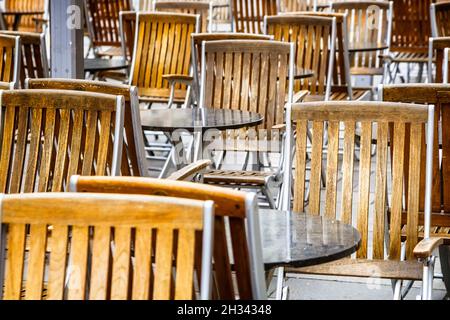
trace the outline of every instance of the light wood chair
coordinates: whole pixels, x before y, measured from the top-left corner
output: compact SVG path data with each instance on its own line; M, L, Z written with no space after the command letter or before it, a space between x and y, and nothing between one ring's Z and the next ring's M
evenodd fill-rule
M280 12L286 12L284 13L303 11L313 11L314 9L314 0L280 0L279 2L279 6Z
M194 199L203 201L208 200L214 201L215 207L215 223L213 256L214 260L213 285L212 299L230 300L241 299L246 300L259 299L267 299L263 265L256 195L228 189L194 183L146 178L133 178L119 177L115 178L101 177L96 178L90 177L74 176L71 180L71 191L82 192L133 194L162 195L169 197L176 197ZM196 264L201 263L197 255ZM226 238L228 233L231 238ZM237 281L235 286L232 281ZM201 242L197 243L201 248Z
M347 13L347 36L350 45L369 43L386 44L389 48L391 40L392 23L393 5L393 1L341 1L331 3L331 10L335 12ZM385 69L383 57L389 54L389 49L383 50L364 52L359 52L351 54L350 65L350 71L352 75L372 76L372 81L374 76L382 76L382 84L384 81Z
M120 171L123 135L123 97L101 94L59 90L1 90L1 120L0 193L60 192L67 189L70 176L75 174L92 175L118 175Z
M428 67L428 77L431 82L438 83L443 83L446 78L447 80L448 70L448 63L446 63L446 57L445 50L450 47L450 37L440 37L434 38L434 37L429 39ZM433 65L435 65L435 75L433 78Z
M213 241L213 202L155 196L64 193L37 193L36 194L2 195L0 201L2 230L1 247L9 249L0 253L0 285L4 284L3 300L130 300L168 300L172 298L179 300L193 300L194 269L196 232L203 231L203 243L200 299L206 300L210 298L211 256ZM177 252L176 266L171 263L175 246ZM25 236L29 231L29 251L26 250ZM155 258L153 266L150 262L153 244ZM177 241L173 238L177 231ZM111 249L111 238L114 245Z
M18 87L19 79L19 75L21 56L21 45L19 36L1 35L0 33L0 81L7 82L11 82L15 83L15 87Z
M19 31L34 32L43 32L49 17L49 0L4 0L5 11L18 11L16 12L24 11L43 12L43 14L29 15L25 15L21 17L19 27ZM6 15L5 20L8 29L13 23L14 19L14 15Z
M48 63L46 46L44 34L26 32L6 31L1 31L0 34L3 34L20 37L21 50L20 79L19 88L25 88L25 80L28 78L49 78L50 74L49 63Z
M153 8L152 0L139 0L138 6L137 10L140 11L151 11Z
M255 1L251 0L231 0L232 20L232 32L237 32L263 34L264 30L263 22L265 16L273 16L278 14L278 0L259 0Z
M428 42L431 35L430 6L436 0L395 0L394 3L391 46L390 50L391 54L385 58L388 64L390 80L392 82L396 80L396 76L400 73L399 65L404 63L407 64L407 75L406 81L402 75L401 80L410 83L410 64L419 64L418 82L422 82L423 68L427 65L428 55Z
M244 33L197 33L191 35L191 39L192 43L191 50L192 59L194 72L193 71L194 81L194 94L193 98L194 102L198 104L198 98L200 95L200 76L202 68L202 43L205 41L235 40L273 40L273 36L262 35L258 34Z
M94 50L94 54L99 57L121 57L122 55L120 35L119 24L119 15L120 11L130 11L132 7L130 0L84 0L86 20L92 46Z
M433 84L388 85L380 89L380 98L385 101L392 102L414 103L435 105L435 115L433 169L432 178L433 176L431 204L432 208L431 225L431 234L436 237L440 237L446 239L450 244L450 199L447 192L450 182L450 173L448 169L447 159L450 152L450 147L449 143L450 132L448 132L450 103L450 86L446 84ZM450 280L449 247L440 247L440 260L444 276L444 280L448 292L450 292ZM425 186L424 175L421 173L420 184L421 199L425 193ZM424 210L423 203L420 204L419 226L423 226L423 214ZM423 227L419 228L419 238L423 238ZM404 213L402 220L404 223L407 219ZM421 172L423 173L425 168L422 165Z
M170 106L174 103L178 104L189 103L185 101L189 96L189 87L193 80L191 66L191 47L190 38L192 33L198 33L200 24L198 15L166 13L137 13L137 26L135 46L129 84L138 87L140 101L151 102L161 102L166 103ZM181 34L180 30L184 30Z
M432 3L430 7L431 23L432 29L431 27L433 37L443 37L450 36L450 1L441 1L436 3Z
M335 61L335 41L331 40L336 38L336 18L295 14L284 14L282 15L265 17L265 33L274 36L274 40L295 43L295 70L300 69L306 69L314 71L314 77L294 81L294 91L307 90L311 94L304 99L320 99L329 100L331 96L331 91L333 72L333 65Z
M315 266L299 268L286 268L286 273L298 273L343 276L384 278L395 280L394 291L394 298L401 298L401 280L423 280L422 298L431 299L432 279L434 263L433 251L443 240L430 238L431 194L433 143L428 143L425 150L423 146L423 140L433 141L434 123L434 107L430 106L379 102L317 102L312 103L293 104L291 114L292 124L295 125L295 137L294 212L306 212L313 215L322 215L329 219L336 219L355 226L361 235L361 243L355 258L341 260ZM359 167L359 184L354 184L356 164L354 157L356 127L359 123L361 141ZM419 243L419 210L425 206L424 240ZM338 161L339 145L339 131L341 124L344 128L344 146L342 163ZM305 191L305 169L307 161L311 161L311 167L308 198ZM310 159L307 159L307 126L312 126L312 137ZM376 141L375 174L371 175L372 161L371 153L374 138ZM387 174L389 148L392 155L392 177ZM406 228L402 218L404 194L406 195L407 207L404 217L407 217ZM322 166L326 171L326 186L321 188ZM420 192L421 177L425 177L426 190L425 195ZM374 205L371 206L370 186L374 182ZM324 132L328 138L327 152L323 152ZM390 206L390 219L386 220L388 202ZM406 230L406 242L402 242L402 230ZM387 195L387 184L392 185L390 196ZM369 225L374 234L369 237ZM403 185L404 178L409 182L407 186ZM371 129L377 125L376 135ZM338 177L342 177L342 181L338 182ZM293 146L286 146L288 151ZM408 172L403 169L406 165Z
M146 159L145 152L138 97L136 88L131 86L101 81L82 80L72 79L27 79L27 89L73 90L78 91L99 93L124 97L124 125L123 138L122 157L120 172L120 176L148 176L148 171L146 165Z
M162 1L158 1L154 2L154 11L161 12L170 12L190 14L200 15L200 32L204 33L208 32L212 32L212 13L213 11L212 2L204 1L169 1L166 0Z
M200 108L230 109L256 112L265 116L263 123L255 128L249 128L241 130L231 130L223 134L223 138L216 141L209 152L234 152L238 151L246 153L246 159L241 170L222 170L220 159L216 166L217 170L206 171L203 177L204 183L239 188L246 188L260 190L267 198L269 205L273 208L279 206L275 203L280 200L280 189L282 184L283 160L284 151L282 147L283 143L285 118L284 107L286 102L292 102L293 96L293 44L262 40L225 40L203 42L202 54L204 63L202 69L201 81ZM270 153L281 154L279 164L274 166L274 170L262 171L261 157ZM248 171L247 166L250 154L257 155L256 163L252 163L252 169ZM277 190L276 201L272 193L273 189Z

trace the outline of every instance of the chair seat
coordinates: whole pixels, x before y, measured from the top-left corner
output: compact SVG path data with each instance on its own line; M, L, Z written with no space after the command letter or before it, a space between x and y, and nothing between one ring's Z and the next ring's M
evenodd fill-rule
M417 261L402 261L380 260L354 259L346 258L332 262L308 267L296 268L286 268L286 273L297 273L323 275L338 276L361 277L368 277L388 279L418 280L422 280L423 265Z
M416 63L427 63L428 61L428 53L424 53L404 52L394 52L391 57L393 62Z
M333 101L347 101L349 96L347 92L347 91L338 90L336 91L332 91L330 96L330 100ZM353 100L363 100L370 92L369 90L361 89L354 89L352 90L353 94ZM325 98L324 95L307 95L304 100L304 102L309 102L324 101Z
M248 171L226 170L211 170L205 172L203 176L203 183L207 184L226 185L253 186L265 186L268 179L274 175L272 172Z
M103 49L101 48L97 53L97 55L101 57L105 56L118 57L118 56L121 57L123 56L123 51L121 47L108 47L110 48Z

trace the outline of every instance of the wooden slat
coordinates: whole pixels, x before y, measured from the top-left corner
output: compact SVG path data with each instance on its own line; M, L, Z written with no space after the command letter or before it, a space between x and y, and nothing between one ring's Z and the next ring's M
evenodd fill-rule
M14 224L9 226L8 235L8 250L6 264L6 274L5 279L4 300L20 300L21 296L22 282L22 276L24 268L25 232L25 224Z
M47 225L32 225L30 233L30 244L26 284L25 299L30 300L41 300L42 296L44 275L44 267L46 251L47 237Z
M321 182L322 161L323 139L323 129L324 123L320 121L314 121L313 124L313 130L312 134L313 136L311 158L311 167L310 190L310 197L309 210L311 214L316 215L320 215L320 204Z
M303 120L296 122L296 166L295 164L296 171L296 175L294 193L294 211L299 212L304 212L305 190L305 179L306 161L307 131L307 121Z
M153 296L155 300L166 300L170 298L171 278L172 255L173 239L173 230L158 230L157 234L156 253L156 265Z
M81 300L85 299L86 280L88 252L89 227L80 227L76 226L72 228L72 236L70 257L69 264L68 300Z
M326 197L325 216L329 219L336 219L337 186L338 168L339 134L339 122L333 121L328 123L328 151L327 158L326 181Z
M354 157L355 135L355 121L347 121L343 124L345 125L344 138L343 163L342 166L342 200L341 219L344 223L351 224L352 222L352 217L353 185Z
M60 300L64 298L65 275L65 269L66 265L68 248L67 249L68 237L68 227L63 225L54 225L52 230L51 245L51 253L49 265L48 287L47 300Z
M149 249L153 247L152 238L152 230L148 228L136 228L135 255L135 262L133 282L133 289L132 296L133 300L147 300L149 296L151 284L151 250Z
M195 237L195 230L180 230L178 237L178 243L176 264L177 266L175 292L175 300L188 300L192 299L193 287L193 275L194 259Z
M110 250L106 249L110 246L110 235L111 231L109 227L96 227L94 230L94 236L92 248L91 278L90 282L89 295L89 300L106 300L108 287L108 275L110 254Z
M111 299L114 300L125 300L128 298L129 284L130 261L131 235L131 229L128 227L119 227L115 229L114 245L112 278Z

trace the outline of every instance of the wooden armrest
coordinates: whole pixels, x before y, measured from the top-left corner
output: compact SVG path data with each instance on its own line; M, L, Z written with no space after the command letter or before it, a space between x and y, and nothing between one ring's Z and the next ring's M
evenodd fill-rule
M304 99L310 92L307 90L302 90L300 91L295 93L293 99L293 103L298 103L304 100Z
M286 129L286 124L280 124L272 126L272 130L276 130L285 131Z
M193 77L191 76L186 75L170 74L166 74L168 75L163 75L162 78L170 82L176 82L185 84L190 85L193 81Z
M434 250L444 243L444 238L438 237L432 237L430 238L421 240L415 247L413 252L415 257L419 259L425 259L431 256Z
M48 19L41 18L35 17L33 17L32 20L37 22L46 23L48 22Z
M206 168L211 165L211 161L209 160L200 160L196 162L187 166L180 170L174 173L167 178L167 180L171 180L178 181L188 180L193 176L199 173Z

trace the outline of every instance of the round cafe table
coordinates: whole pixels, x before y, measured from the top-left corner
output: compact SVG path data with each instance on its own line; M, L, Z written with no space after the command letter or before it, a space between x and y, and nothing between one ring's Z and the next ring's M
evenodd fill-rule
M266 270L272 269L278 267L304 267L329 262L347 257L353 253L358 249L361 242L361 236L359 232L350 225L337 221L327 219L323 217L306 214L273 210L261 209L259 212L260 228L261 228L263 259Z

